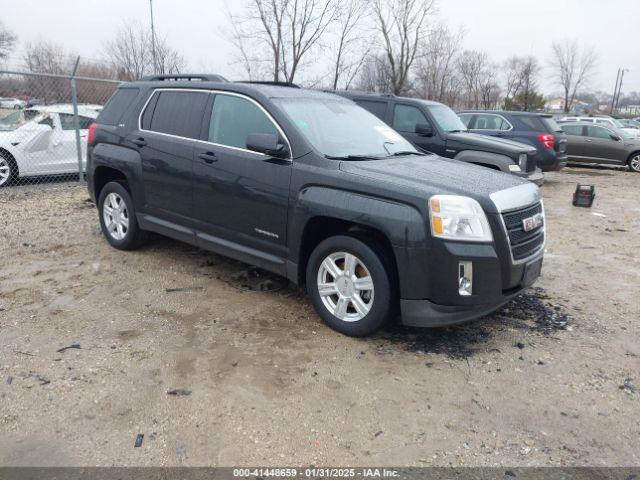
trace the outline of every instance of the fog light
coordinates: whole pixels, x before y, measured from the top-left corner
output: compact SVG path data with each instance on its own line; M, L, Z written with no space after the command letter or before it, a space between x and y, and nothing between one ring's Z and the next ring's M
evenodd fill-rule
M464 296L468 296L472 295L472 281L473 277L472 262L464 261L466 262L459 262L459 278L458 283L459 291L459 295Z

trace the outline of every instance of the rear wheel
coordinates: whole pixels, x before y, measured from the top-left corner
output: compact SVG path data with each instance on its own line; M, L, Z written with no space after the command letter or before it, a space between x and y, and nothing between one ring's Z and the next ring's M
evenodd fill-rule
M18 177L18 169L14 159L9 155L0 153L0 187L10 185L16 181Z
M634 152L630 157L628 161L628 166L631 171L638 173L640 173L640 152Z
M120 182L109 182L103 188L99 197L98 206L101 229L108 242L115 248L123 250L130 250L135 249L142 245L146 239L146 233L140 229L136 219L134 206L131 196L125 187Z
M340 235L325 240L318 245L312 253L308 263L306 275L306 285L313 304L318 314L328 326L341 333L351 336L366 336L378 330L391 316L393 309L391 276L386 267L388 263L379 249L359 238Z

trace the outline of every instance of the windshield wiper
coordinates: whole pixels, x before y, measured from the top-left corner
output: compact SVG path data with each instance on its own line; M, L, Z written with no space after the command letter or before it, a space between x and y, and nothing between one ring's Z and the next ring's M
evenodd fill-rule
M366 160L379 160L383 158L383 157L371 155L355 155L349 154L351 155L337 156L329 155L325 155L325 158L333 160L361 160L359 161Z
M395 152L389 156L395 157L398 156L405 156L412 155L425 156L429 154L417 151L397 151L399 152Z

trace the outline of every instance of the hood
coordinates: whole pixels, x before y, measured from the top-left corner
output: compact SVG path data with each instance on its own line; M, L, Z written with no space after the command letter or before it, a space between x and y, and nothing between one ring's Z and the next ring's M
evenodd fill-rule
M517 186L531 183L525 180L509 174L487 168L433 155L423 157L409 156L382 160L362 161L343 161L340 165L340 170L346 173L366 177L377 182L393 184L419 192L425 192L426 196L434 194L453 194L469 196L475 199L485 207L494 210L493 203L490 199L491 194Z
M518 142L506 139L467 132L456 132L454 133L447 133L447 139L456 141L462 144L472 147L481 148L485 150L512 155L519 154L525 152L531 154L535 153L536 149L530 145L523 144Z

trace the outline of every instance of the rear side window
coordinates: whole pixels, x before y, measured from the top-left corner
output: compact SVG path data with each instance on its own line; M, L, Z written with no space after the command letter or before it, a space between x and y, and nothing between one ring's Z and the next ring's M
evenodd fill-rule
M476 116L474 129L476 129L506 131L511 129L511 125L502 117L498 115L488 114L479 114Z
M543 132L548 131L547 127L543 123L540 117L532 115L523 115L519 117L520 122L532 130L538 132Z
M106 103L99 116L97 122L101 124L110 125L117 125L124 115L126 111L131 105L133 101L137 96L139 92L139 88L121 88L116 91Z
M355 103L364 108L371 113L372 113L382 120L384 121L386 116L387 104L386 102L373 101L367 100L355 100Z
M417 108L409 105L397 104L394 109L393 128L398 131L414 133L416 129L416 124L424 124L429 125L428 121L422 112Z
M582 136L583 134L583 126L581 125L562 125L562 131L568 135L578 136Z
M213 110L210 123L208 141L227 146L246 149L246 142L248 135L257 133L278 135L277 128L267 115L254 103L244 98L230 95L217 94L214 101Z
M155 132L195 139L199 138L204 113L209 92L198 92L173 90L171 91L160 91L153 95L158 95L148 129ZM153 102L149 102L147 109L150 108ZM146 109L143 118L147 113Z

